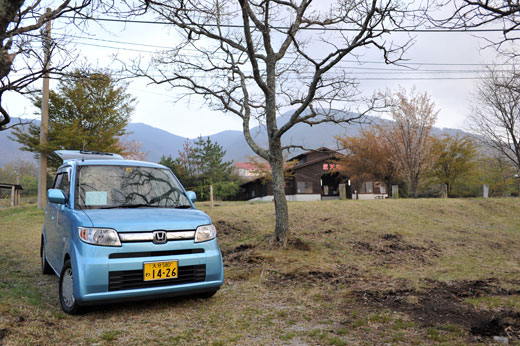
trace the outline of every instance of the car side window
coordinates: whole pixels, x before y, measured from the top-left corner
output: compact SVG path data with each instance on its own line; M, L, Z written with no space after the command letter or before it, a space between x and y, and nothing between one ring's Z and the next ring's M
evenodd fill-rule
M64 174L60 173L56 175L53 186L54 189L59 189L61 185L62 177L63 179L63 175Z
M69 196L70 184L68 173L66 172L62 174L61 184L60 189L64 192L68 199Z
M68 199L69 195L70 183L69 179L68 174L67 172L62 172L57 175L55 181L53 188L56 189L61 189L67 197Z

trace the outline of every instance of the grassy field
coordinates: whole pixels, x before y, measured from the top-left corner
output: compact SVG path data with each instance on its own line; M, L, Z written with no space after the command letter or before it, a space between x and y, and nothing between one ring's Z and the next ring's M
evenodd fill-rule
M269 241L274 225L274 209L271 203L222 203L211 210L204 203L198 206L209 213L217 227L219 240L223 252L226 278L222 289L211 299L180 298L96 307L75 318L61 312L57 296L58 278L40 275L39 242L43 214L32 206L0 209L0 344L131 344L288 345L406 344L442 344L493 343L493 336L508 337L511 344L520 344L520 199L405 199L399 200L297 202L289 203L291 232L287 250L272 248Z

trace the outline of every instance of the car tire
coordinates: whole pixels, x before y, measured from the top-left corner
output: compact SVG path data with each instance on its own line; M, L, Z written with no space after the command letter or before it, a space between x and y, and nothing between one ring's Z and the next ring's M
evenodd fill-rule
M41 265L42 273L47 275L53 273L53 271L46 258L46 252L44 243L43 238L43 236L42 235L40 252L41 260Z
M204 299L208 299L214 296L218 290L213 290L215 291L206 292L197 294L197 297L200 298Z
M59 284L59 293L60 303L63 311L69 314L74 315L80 313L80 307L75 298L73 292L73 273L71 265L70 260L66 260L64 264L60 275Z

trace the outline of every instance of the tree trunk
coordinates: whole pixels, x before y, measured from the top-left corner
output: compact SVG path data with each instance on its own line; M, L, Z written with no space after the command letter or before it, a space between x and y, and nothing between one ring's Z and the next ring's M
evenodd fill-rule
M273 55L268 53L268 57L266 65L267 76L266 81L267 86L266 99L266 123L269 142L269 162L271 166L272 174L273 193L275 206L276 220L274 236L273 242L285 248L287 244L287 237L289 226L289 219L287 202L285 194L285 180L283 163L284 161L281 140L281 136L278 132L277 121L276 117L277 113L276 100L276 61Z
M274 241L279 245L285 247L287 246L287 234L289 230L289 211L287 205L287 200L285 197L285 180L283 170L283 159L281 153L279 157L274 157L270 163L271 165L273 176L273 187L274 203L276 214L276 225L274 231Z
M281 246L286 247L287 243L287 237L289 226L289 218L287 202L285 194L285 181L283 165L283 158L280 140L271 140L270 149L270 158L269 162L272 170L272 179L276 218L276 222L274 236L274 242Z
M417 188L418 182L412 174L410 177L410 186L413 198L417 198Z

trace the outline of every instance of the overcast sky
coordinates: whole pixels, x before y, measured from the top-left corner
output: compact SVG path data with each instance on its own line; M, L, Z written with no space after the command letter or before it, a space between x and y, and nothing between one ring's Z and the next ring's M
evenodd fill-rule
M383 64L379 54L370 54L359 58L364 64L353 63L352 58L341 64L341 68L351 71L354 77L358 78L361 90L368 95L377 90L396 89L399 85L408 89L414 86L419 92L427 91L440 111L436 126L465 129L465 120L471 109L473 93L477 77L486 70L484 65L500 62L493 49L481 49L486 44L484 40L475 36L484 34L452 33L415 33L415 43L405 55L409 68L400 67ZM175 36L163 25L128 23L103 23L103 28L94 23L89 24L88 33L80 32L69 26L65 26L62 19L53 23L52 36L57 37L65 35L70 37L71 45L82 61L87 62L94 67L107 68L116 66L113 60L114 54L123 62L139 56L147 59L153 52L175 44ZM133 80L130 84L128 90L138 101L131 122L141 122L170 132L180 136L191 138L201 135L208 135L227 130L241 130L241 119L232 115L226 115L209 110L196 98L174 103L175 92L164 86L149 85L145 80ZM11 115L28 118L38 118L32 113L39 112L25 99L19 95L11 93L5 97L5 103ZM56 84L51 81L51 88Z

